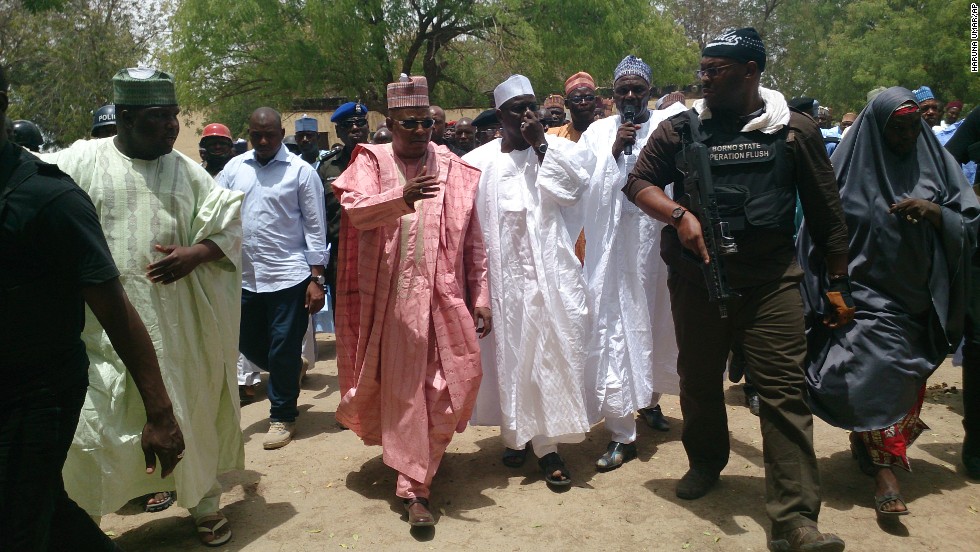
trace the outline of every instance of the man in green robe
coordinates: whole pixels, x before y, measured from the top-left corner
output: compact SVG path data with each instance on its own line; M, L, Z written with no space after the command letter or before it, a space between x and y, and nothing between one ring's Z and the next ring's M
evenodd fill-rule
M63 472L67 493L93 517L116 511L131 498L162 490L176 490L180 504L190 509L202 543L215 546L228 541L232 533L218 507L221 490L217 474L243 467L244 454L237 391L236 368L240 308L241 246L242 235L240 212L242 194L220 188L199 164L173 149L179 128L177 104L172 76L154 69L123 69L113 78L118 134L112 138L76 142L70 148L45 157L70 175L91 197L120 272L120 281L147 327L160 362L162 376L187 445L182 461L170 476L162 481L143 472L140 432L146 419L139 394L98 321L88 312L83 337L91 363L87 398Z

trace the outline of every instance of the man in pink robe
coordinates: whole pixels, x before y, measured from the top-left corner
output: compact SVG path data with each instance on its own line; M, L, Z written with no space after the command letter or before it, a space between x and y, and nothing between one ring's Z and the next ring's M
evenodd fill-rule
M343 209L338 263L337 332L339 378L343 395L337 414L338 421L356 433L367 445L382 445L384 463L398 471L396 494L404 500L410 524L417 527L435 524L428 507L429 487L454 431L463 431L471 415L482 375L477 334L483 337L491 331L486 257L480 225L474 207L480 171L462 162L445 147L429 142L434 121L430 118L426 79L403 77L402 81L388 85L389 127L394 135L392 144L358 146L349 167L332 185Z

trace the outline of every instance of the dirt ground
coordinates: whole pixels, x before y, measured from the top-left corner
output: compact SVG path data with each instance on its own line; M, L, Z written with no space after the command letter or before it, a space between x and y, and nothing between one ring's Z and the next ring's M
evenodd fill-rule
M259 401L241 409L246 453L246 469L221 476L225 491L221 503L234 531L225 551L400 550L470 550L525 551L537 550L766 551L768 523L764 507L764 474L758 420L744 407L740 385L726 388L733 455L716 488L700 501L681 501L674 496L675 481L686 471L686 460L680 440L680 410L677 397L664 397L661 404L673 427L665 434L639 424L639 458L610 473L597 473L593 463L604 450L609 435L600 424L582 444L560 447L575 481L565 492L550 491L531 457L522 469L508 469L499 462L502 449L496 428L470 428L454 438L433 484L432 505L438 522L434 529L410 531L399 500L394 497L395 473L381 462L381 447L365 447L356 436L335 426L334 413L339 400L332 335L320 334L320 358L303 383L296 440L282 450L264 451L260 442L267 427L268 401ZM922 417L929 426L910 451L913 473L898 474L912 514L895 527L880 527L874 517L872 480L859 472L848 451L847 433L816 420L815 441L823 485L822 529L840 534L850 551L974 551L980 549L980 482L968 480L959 461L963 433L961 419L960 370L947 361L932 378ZM177 505L157 515L128 510L103 518L102 527L127 551L205 550L198 542L187 510Z

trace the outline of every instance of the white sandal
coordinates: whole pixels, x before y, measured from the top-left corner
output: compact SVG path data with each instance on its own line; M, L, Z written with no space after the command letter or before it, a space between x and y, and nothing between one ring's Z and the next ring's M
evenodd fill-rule
M230 528L226 528L228 523L227 517L220 513L207 515L195 521L197 528L199 538L202 544L212 547L220 546L230 541L232 534ZM210 528L203 524L216 521L216 523ZM210 540L205 540L205 536L211 536ZM221 533L221 529L226 529L225 533Z

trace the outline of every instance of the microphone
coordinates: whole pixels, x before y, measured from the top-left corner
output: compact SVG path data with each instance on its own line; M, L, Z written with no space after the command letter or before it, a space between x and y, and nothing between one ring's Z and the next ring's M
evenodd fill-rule
M632 105L625 105L623 109L622 114L623 121L632 124L637 114L637 108ZM624 155L632 155L632 144L627 144L624 149Z

